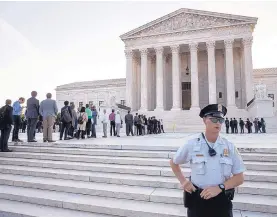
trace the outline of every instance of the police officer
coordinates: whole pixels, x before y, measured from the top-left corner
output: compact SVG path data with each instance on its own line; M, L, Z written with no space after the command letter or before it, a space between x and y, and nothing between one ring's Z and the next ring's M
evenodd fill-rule
M182 187L184 190L184 197L185 207L187 207L187 217L232 217L232 201L234 194L234 188L242 184L244 180L243 172L245 171L245 167L238 151L234 145L226 139L219 136L219 133L227 111L225 107L219 104L211 104L202 109L199 116L202 118L206 128L205 133L201 133L197 138L188 141L184 146L180 147L170 163L172 170L180 182ZM190 162L191 174L190 179L185 178L181 170L179 165Z

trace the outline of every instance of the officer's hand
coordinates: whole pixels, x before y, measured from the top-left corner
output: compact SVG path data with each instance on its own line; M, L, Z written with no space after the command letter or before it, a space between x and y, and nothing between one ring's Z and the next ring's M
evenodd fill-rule
M181 183L183 189L187 192L190 193L192 193L193 190L193 193L196 189L193 185L189 180L184 181L182 184Z
M200 195L203 199L209 199L215 197L223 191L217 186L213 186L215 187L209 187L203 190Z

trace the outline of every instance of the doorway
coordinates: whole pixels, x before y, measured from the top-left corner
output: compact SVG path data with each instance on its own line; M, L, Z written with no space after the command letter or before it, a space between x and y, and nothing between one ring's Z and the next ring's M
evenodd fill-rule
M189 110L191 106L191 82L182 82L182 109L185 110Z

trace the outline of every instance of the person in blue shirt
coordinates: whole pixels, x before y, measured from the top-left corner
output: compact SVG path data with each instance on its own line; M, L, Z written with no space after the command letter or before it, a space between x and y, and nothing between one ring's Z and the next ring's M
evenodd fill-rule
M21 116L23 107L20 105L23 104L25 102L25 98L21 97L20 96L19 100L15 101L13 104L13 119L14 127L12 137L12 141L17 142L23 142L23 141L19 139L19 130L21 122Z
M180 147L170 163L172 170L179 181L184 191L184 197L185 207L187 207L187 217L232 217L232 200L234 196L234 188L242 184L244 180L244 175L245 167L242 158L234 144L219 135L222 123L224 123L224 117L228 111L223 105L217 104L211 104L202 109L199 116L202 118L206 128L205 133L200 134L199 136L189 141L184 145ZM190 179L185 178L179 165L183 164L190 162L191 174Z

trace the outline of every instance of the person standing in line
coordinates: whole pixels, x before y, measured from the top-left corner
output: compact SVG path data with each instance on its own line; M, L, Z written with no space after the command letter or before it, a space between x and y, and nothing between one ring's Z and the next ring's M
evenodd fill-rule
M112 109L112 113L109 115L110 125L110 136L112 136L112 130L114 134L114 136L116 136L115 123L115 116L114 109Z
M108 114L107 113L105 108L103 111L103 114L101 119L103 126L103 134L105 134L101 137L106 138L107 138L107 129L109 118Z
M234 132L234 122L232 118L230 120L231 133L233 134Z
M226 133L229 134L229 131L230 123L227 117L226 118L225 123Z
M97 119L98 113L94 105L92 108L92 116L91 131L91 136L92 138L96 138L96 131Z
M129 113L131 112L129 110L128 113L125 117L126 131L126 135L129 136L130 132L132 136L134 136L133 129L133 115Z
M83 106L80 110L80 112L77 117L77 123L78 121L77 128L77 139L80 139L80 135L82 139L85 139L86 129L87 129L86 126L88 119L87 113L86 112L86 108L84 107Z
M53 127L55 120L56 115L57 117L58 110L57 106L56 101L51 99L52 98L52 94L51 93L47 93L46 98L48 99L43 100L40 105L39 110L40 114L43 118L43 142L55 142L52 138Z
M13 118L13 108L11 107L12 101L8 99L7 99L4 106L0 109L0 131L1 129L0 144L1 152L12 152L12 150L8 149L8 141L10 136L11 128L12 130Z
M234 133L236 133L237 135L238 131L238 122L235 118L233 119L234 125Z
M258 121L256 117L253 122L254 123L255 133L258 133Z
M235 188L244 183L244 171L246 170L240 154L234 144L219 135L227 110L223 105L217 104L211 104L201 110L199 116L202 118L206 128L205 132L200 134L198 137L190 140L184 145L180 147L174 157L170 161L170 165L175 175L181 184L184 191L184 206L187 207L187 217L233 217L232 202L235 192ZM191 175L190 179L185 178L179 165L184 164L190 162Z
M27 137L28 142L37 142L34 138L36 127L38 122L39 114L39 100L35 98L37 97L37 93L36 91L32 91L31 94L31 98L28 99L27 102L26 119L27 117Z
M25 119L23 120L22 133L26 133L27 124L27 120Z
M72 120L71 125L69 129L69 133L68 133L71 138L75 137L74 136L74 132L77 128L77 123L78 125L77 120L77 112L75 111L75 107L74 103L70 103L70 107L72 115Z
M12 137L12 141L17 142L23 142L23 141L19 139L19 130L21 122L21 115L23 107L20 105L23 104L25 102L25 98L21 97L20 97L18 101L14 102L13 107L13 117L14 127Z
M72 122L72 114L71 109L69 105L69 102L67 101L64 102L64 106L61 110L61 115L62 127L60 133L60 139L61 141L64 133L64 140L68 140L71 138L68 138L68 133L70 126Z
M122 120L120 114L120 113L118 110L117 113L115 117L116 132L117 137L120 137L120 131L122 124Z
M239 133L243 134L244 132L244 125L245 125L244 121L240 118L239 122L240 128L240 129L241 132Z
M263 118L261 118L262 132L262 133L266 133L266 124Z
M247 118L246 125L247 131L248 129L248 134L252 133L251 132L251 126L252 128L251 124L252 124L249 119L250 118Z
M161 132L164 133L165 133L164 130L163 125L163 121L164 120L160 119L161 128Z
M138 114L137 112L134 118L134 135L138 135L138 125L137 127L138 121Z
M86 104L86 108L85 111L87 115L88 119L88 121L86 123L86 129L87 137L90 138L92 123L92 112L90 108L89 109L89 104Z

